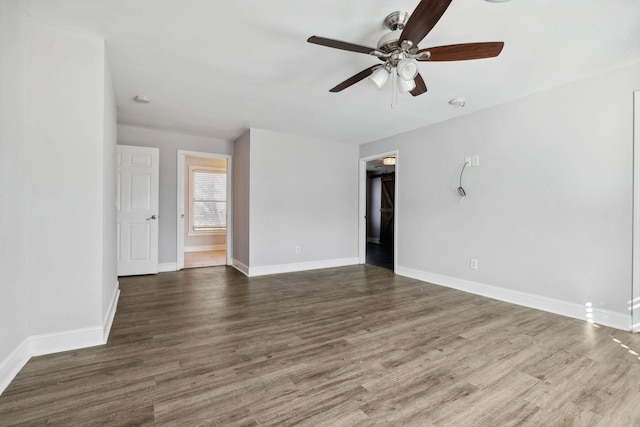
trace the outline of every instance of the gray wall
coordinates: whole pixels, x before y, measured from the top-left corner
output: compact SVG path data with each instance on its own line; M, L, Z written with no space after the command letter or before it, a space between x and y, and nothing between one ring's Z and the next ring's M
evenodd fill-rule
M103 256L102 267L102 318L104 322L109 314L115 291L118 287L117 276L117 214L115 206L117 188L116 175L117 115L113 85L108 60L104 51L104 115L103 138L104 139L102 165L103 183L103 222L102 243Z
M250 228L250 267L281 265L357 257L358 151L356 146L256 129L252 129L250 151L250 201L251 205ZM295 246L301 246L301 253L295 254Z
M398 265L415 272L424 272L573 303L578 306L591 301L596 309L627 317L631 285L632 176L633 91L640 88L640 64L634 65L536 94L487 110L390 138L361 146L361 157L399 148L398 183ZM469 196L462 203L456 192L460 170L465 157L480 155L480 166L465 170L463 184ZM478 271L468 269L472 256L480 261Z
M24 16L18 1L0 2L0 48L3 59L0 64L0 234L0 247L0 391L30 356L99 344L103 339L105 316L118 286L115 271L115 171L111 163L115 157L110 154L115 145L115 110L103 40L39 23Z
M233 150L232 142L214 138L155 130L140 127L125 125L118 125L118 144L159 148L160 160L159 229L159 263L174 263L178 261L176 252L177 240L177 151L182 150L231 155Z
M82 35L36 22L29 21L26 106L27 148L26 154L27 210L27 269L29 292L29 335L35 335L102 326L103 243L104 185L105 176L114 175L115 169L103 175L105 123L104 41L95 37ZM114 275L111 279L112 287L116 280ZM116 207L111 199L111 210Z
M249 255L250 247L249 241L250 236L250 148L251 130L247 130L244 134L239 137L234 143L233 165L232 169L233 179L233 249L234 253L233 256L234 262L238 262L248 267L250 263Z
M2 57L0 64L0 243L0 314L0 366L7 357L27 336L27 289L26 266L27 253L26 236L26 153L26 129L24 121L26 110L26 24L17 1L2 1L0 5L0 50Z

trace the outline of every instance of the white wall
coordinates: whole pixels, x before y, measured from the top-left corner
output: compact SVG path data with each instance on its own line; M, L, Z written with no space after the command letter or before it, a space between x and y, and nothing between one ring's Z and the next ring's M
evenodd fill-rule
M26 194L25 161L26 129L24 121L26 106L26 23L17 1L2 1L0 5L0 94L0 298L0 392L3 388L2 379L3 363L27 336L27 289L26 266L27 253L26 236ZM10 366L3 367L9 372L15 369Z
M102 295L103 172L104 78L104 44L102 40L81 35L31 21L28 43L27 100L27 225L27 265L29 289L29 336L81 328L102 323L101 299Z
M640 87L640 64L631 66L533 95L504 105L380 141L361 146L361 157L399 148L398 192L398 271L403 274L579 317L584 317L584 303L592 302L596 310L596 321L624 328L629 317L628 306L631 288L632 124L632 92ZM456 191L460 170L465 157L480 155L480 166L465 170L463 182L469 196L461 203ZM469 270L471 257L479 259L479 270Z
M234 142L233 164L232 168L233 180L233 252L233 261L235 266L243 270L244 274L248 274L250 243L250 146L251 130L248 130Z
M115 312L111 305L118 291L115 270L115 180L114 155L110 154L115 145L115 109L102 40L42 24L24 17L17 1L0 2L0 50L3 59L0 66L0 121L0 169L2 201L0 216L1 255L0 342L0 393L31 356L101 344Z
M119 290L117 279L117 234L116 189L117 185L116 176L117 115L113 85L107 56L105 51L104 58L104 103L103 148L102 169L103 183L102 218L103 222L102 241L103 258L102 263L102 322L106 323L113 312Z
M164 264L177 263L176 249L177 245L177 150L182 150L229 155L233 153L233 146L231 142L214 138L155 130L127 125L118 125L118 143L124 145L151 147L159 147L160 157L159 231L159 263Z
M357 263L358 150L356 146L256 129L251 129L250 150L250 268L283 266L294 264L329 266L331 262L344 263ZM295 253L295 246L300 246L300 253ZM257 271L269 272L273 270L266 268Z

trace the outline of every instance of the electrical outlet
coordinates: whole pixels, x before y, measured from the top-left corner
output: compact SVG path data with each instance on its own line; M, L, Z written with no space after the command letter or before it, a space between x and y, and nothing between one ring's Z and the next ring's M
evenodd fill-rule
M471 157L467 157L466 159L465 157L465 164L468 166L466 167L471 167L472 165L472 159Z
M478 155L474 156L473 155L472 161L471 163L473 167L479 166L480 160Z
M301 247L299 246L295 246L295 252L296 254L300 254L301 252Z
M478 260L474 258L471 258L470 263L470 269L474 270L478 270Z

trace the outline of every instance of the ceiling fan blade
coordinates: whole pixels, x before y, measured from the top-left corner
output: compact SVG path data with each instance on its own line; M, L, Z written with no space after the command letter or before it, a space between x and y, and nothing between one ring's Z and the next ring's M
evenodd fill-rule
M375 65L362 71L349 78L336 86L329 91L331 92L339 92L366 78L370 76L376 68L380 67L380 65Z
M484 42L480 43L473 43L449 45L435 47L419 50L417 54L422 52L429 51L431 55L428 59L417 59L420 61L453 61L489 58L498 56L502 51L504 44L503 42Z
M416 87L411 91L410 92L414 97L422 94L428 91L425 83L423 79L419 73L415 78L414 81L416 85Z
M307 42L323 46L359 53L369 54L373 51L376 49L354 44L337 40L330 39L316 36L311 36L307 41Z
M424 37L428 34L440 19L452 1L453 0L422 0L409 18L400 36L400 42L407 40L412 41L414 46L420 43Z

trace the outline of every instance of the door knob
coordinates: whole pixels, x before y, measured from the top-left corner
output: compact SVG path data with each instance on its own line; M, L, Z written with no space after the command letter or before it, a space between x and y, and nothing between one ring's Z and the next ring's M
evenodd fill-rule
M157 219L157 216L156 215L152 215L152 216L146 219L147 220L153 220Z

